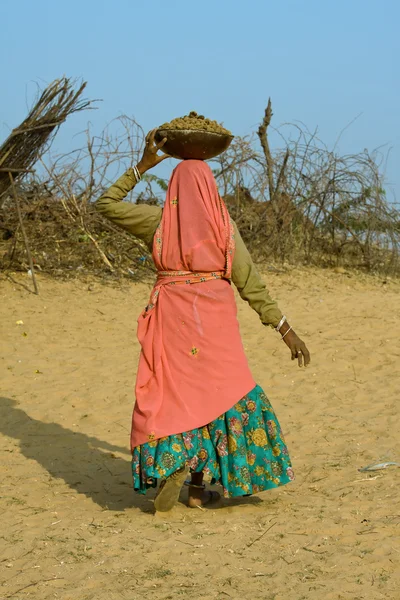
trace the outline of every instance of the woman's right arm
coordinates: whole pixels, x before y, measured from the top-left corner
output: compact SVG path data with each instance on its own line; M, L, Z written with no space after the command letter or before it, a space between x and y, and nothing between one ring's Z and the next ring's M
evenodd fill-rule
M310 362L310 354L305 344L297 335L287 321L280 323L283 315L275 301L272 300L266 287L256 269L246 246L242 239L235 223L233 223L235 232L236 250L233 262L232 275L232 281L236 286L242 298L247 301L252 308L259 314L261 320L264 325L269 325L275 328L279 327L279 332L291 352L292 360L297 359L299 366L305 365L306 367Z
M233 221L236 248L232 268L232 280L237 288L242 299L246 301L258 314L262 323L270 326L274 328L278 325L283 315L277 304L271 297L254 264L250 254L240 234L235 222Z

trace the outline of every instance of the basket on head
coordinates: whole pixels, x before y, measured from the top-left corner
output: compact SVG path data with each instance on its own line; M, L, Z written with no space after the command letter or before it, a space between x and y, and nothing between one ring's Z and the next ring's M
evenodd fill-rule
M165 129L159 128L156 133L155 138L158 143L167 137L167 141L161 150L175 158L207 160L215 157L225 151L229 146L233 140L233 136L229 134L223 134L194 129L181 130Z

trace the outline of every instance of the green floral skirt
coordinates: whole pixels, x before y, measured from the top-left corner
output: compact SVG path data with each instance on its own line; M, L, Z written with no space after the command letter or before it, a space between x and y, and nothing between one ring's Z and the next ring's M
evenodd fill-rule
M192 472L204 471L205 478L222 485L225 497L232 497L248 495L286 484L294 478L288 451L277 419L271 405L262 389L257 386L228 411L207 425L190 431L165 437L133 448L132 467L135 491L144 494L149 487L156 487L158 478L166 478L187 463Z

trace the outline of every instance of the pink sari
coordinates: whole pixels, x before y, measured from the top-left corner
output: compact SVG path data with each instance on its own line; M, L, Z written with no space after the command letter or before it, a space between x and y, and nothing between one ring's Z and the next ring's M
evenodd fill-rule
M202 161L190 160L180 163L174 171L169 184L162 220L154 238L153 259L158 271L158 278L148 306L138 320L138 338L142 347L136 383L136 399L132 422L131 447L206 425L229 409L255 386L244 352L239 331L236 303L230 281L234 249L233 229L227 209L219 195L213 175L208 165Z

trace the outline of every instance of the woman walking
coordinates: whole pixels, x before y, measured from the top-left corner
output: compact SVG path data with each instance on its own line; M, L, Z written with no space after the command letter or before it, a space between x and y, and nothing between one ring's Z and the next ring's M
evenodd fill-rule
M216 182L208 165L201 160L187 160L178 164L171 176L164 208L127 203L122 201L144 173L167 157L156 154L164 143L155 144L153 131L146 137L146 147L141 161L118 180L95 204L99 212L146 243L151 250L158 275L149 303L138 322L138 337L141 349L136 385L136 401L133 413L131 442L134 490L143 493L161 481L155 501L156 511L168 511L177 503L183 483L189 484L189 507L203 506L220 498L218 493L205 490L203 476L221 484L226 497L245 496L288 483L293 477L290 460L277 418L264 392L253 379L243 350L236 313L236 306L231 281L235 284L240 294L260 316L262 323L277 328L300 366L309 364L310 356L304 343L299 339L267 292L235 225L218 193ZM192 480L185 482L190 471Z

